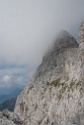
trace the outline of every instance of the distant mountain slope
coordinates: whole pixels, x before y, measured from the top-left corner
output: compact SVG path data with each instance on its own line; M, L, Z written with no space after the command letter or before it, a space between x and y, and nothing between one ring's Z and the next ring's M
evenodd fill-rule
M12 99L6 101L0 104L0 111L4 111L2 110L7 109L11 111L14 111L15 104L16 102L16 98L12 98Z
M21 88L17 88L12 92L7 94L1 95L0 96L0 103L4 103L2 102L12 99L10 98L15 98L19 95L22 90Z

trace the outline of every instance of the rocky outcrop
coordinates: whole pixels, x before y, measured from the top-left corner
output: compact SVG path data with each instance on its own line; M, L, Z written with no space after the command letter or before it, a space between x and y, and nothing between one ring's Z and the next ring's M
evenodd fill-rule
M60 35L57 38L53 46L45 55L41 64L37 69L35 73L31 79L28 84L21 93L18 98L16 103L15 110L14 112L18 115L25 125L84 125L84 23L82 22L78 35L79 39L78 44L77 41L66 31L62 31Z
M3 110L3 112L0 112L0 125L22 125L22 123L18 116L14 113L7 110Z

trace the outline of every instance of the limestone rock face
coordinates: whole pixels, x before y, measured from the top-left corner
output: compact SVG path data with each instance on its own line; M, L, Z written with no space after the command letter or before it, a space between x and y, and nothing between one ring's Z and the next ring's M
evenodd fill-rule
M76 40L66 31L62 31L57 38L53 46L45 55L41 64L37 69L35 73L27 85L18 97L17 101L16 102L15 111L14 111L22 120L24 124L25 125L84 125L84 57L84 52L83 54L84 46L80 43L84 43L84 36L83 38L84 31L81 29L84 29L84 25L81 24L81 25L78 36L79 36L79 46Z
M84 20L81 24L81 26L80 26L78 35L79 41L79 52L81 60L84 60Z

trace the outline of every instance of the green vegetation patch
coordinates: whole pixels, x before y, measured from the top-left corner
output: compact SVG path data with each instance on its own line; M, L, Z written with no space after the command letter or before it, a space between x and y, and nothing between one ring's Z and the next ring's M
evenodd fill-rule
M66 82L61 83L61 81L62 80L58 79L54 81L53 80L50 84L48 81L47 85L51 87L54 87L59 88L60 86L60 89L58 91L57 96L59 100L62 98L64 92L67 91L68 93L67 92L68 98L72 97L72 95L70 95L70 92L74 92L74 90L79 90L80 93L83 92L83 88L82 87L81 82L77 82L76 80L71 80L71 82L70 83L66 83Z
M47 85L50 86L54 87L52 86L56 87L59 87L65 83L62 83L61 84L60 79L56 79L58 80L52 81L50 84L48 81Z

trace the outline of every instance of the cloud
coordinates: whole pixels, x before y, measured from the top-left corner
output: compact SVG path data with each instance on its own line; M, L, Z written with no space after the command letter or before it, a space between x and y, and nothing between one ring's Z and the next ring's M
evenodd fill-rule
M0 1L0 88L4 87L8 87L12 88L16 86L23 86L28 82L29 78L32 74L37 66L38 66L42 59L42 57L47 49L54 41L59 31L64 29L68 31L77 38L77 34L79 26L81 22L84 18L84 0L3 0L5 1Z
M3 80L3 82L7 83L11 82L11 76L6 75L2 78Z
M52 0L54 1L48 0L22 0L3 0L5 1L0 1L0 46L0 60L3 62L1 63L5 62L11 64L23 64L25 63L29 65L30 66L37 66L41 61L41 59L47 48L54 40L57 34L61 29L65 29L67 30L75 36L77 37L77 33L80 23L84 18L84 0L58 0Z
M4 84L1 84L1 87L11 87L12 85L12 77L8 75L5 75L2 79L2 83Z
M15 66L11 67L13 66L10 66L10 69L9 66L5 66L6 67L4 68L0 69L0 88L15 88L16 87L23 88L28 82L30 74L31 71L29 70L28 66L20 66L17 68L16 64ZM5 68L7 67L8 67L8 68Z

